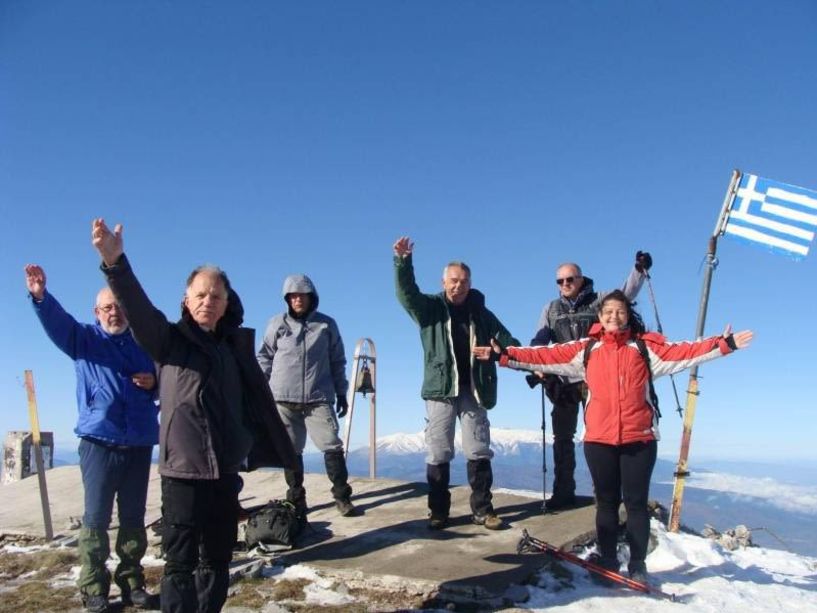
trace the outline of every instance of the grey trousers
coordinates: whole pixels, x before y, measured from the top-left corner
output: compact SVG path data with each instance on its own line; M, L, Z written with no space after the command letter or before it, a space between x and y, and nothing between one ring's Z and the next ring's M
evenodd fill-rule
M490 423L487 416L487 410L478 406L470 390L461 392L456 398L426 400L426 417L425 440L427 449L426 464L437 465L450 462L454 456L454 441L456 418L460 418L463 452L467 460L491 459L494 453L490 448Z
M306 443L307 432L312 441L321 452L343 451L343 444L338 435L339 426L335 412L332 406L327 403L313 403L305 404L282 402L277 402L278 410L297 455L302 454Z

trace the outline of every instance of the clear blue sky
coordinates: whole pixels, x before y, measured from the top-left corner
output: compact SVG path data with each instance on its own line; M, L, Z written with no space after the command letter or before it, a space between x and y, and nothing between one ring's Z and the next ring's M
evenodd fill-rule
M92 217L125 224L125 248L155 305L175 319L188 271L203 262L220 264L244 300L248 324L262 332L269 317L283 308L280 287L286 274L306 272L318 286L323 311L337 318L350 355L355 339L368 335L377 342L379 434L422 429L421 352L416 328L394 299L391 245L403 233L414 237L417 280L424 291L438 292L442 266L450 259L466 260L491 309L525 343L531 338L542 305L556 296L554 269L562 261L576 260L601 289L620 285L638 248L654 254L654 285L665 331L673 339L693 336L701 289L701 263L733 168L816 189L817 5L804 1L468 2L3 2L0 6L0 286L3 295L0 364L0 431L28 428L23 370L34 369L42 428L55 431L62 448L75 446L72 431L76 413L72 363L47 340L25 297L23 265L32 261L45 267L50 290L75 317L88 321L102 278L89 238ZM706 333L719 333L726 322L757 331L751 350L703 368L692 457L816 459L814 348L817 340L810 309L817 301L817 253L798 263L722 238ZM539 398L517 372L501 372L498 407L490 413L494 426L536 429L540 424ZM664 408L660 454L676 457L681 426L668 385L660 384ZM366 411L359 397L354 443L366 440ZM649 323L655 324L645 290L640 303Z

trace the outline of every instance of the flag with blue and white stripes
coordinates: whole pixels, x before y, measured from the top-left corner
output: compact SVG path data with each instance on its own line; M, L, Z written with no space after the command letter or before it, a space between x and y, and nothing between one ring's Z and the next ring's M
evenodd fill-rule
M801 260L807 255L817 229L817 192L803 188L774 181L750 174L743 174L729 212L723 232L726 235L742 241L760 245L796 260Z

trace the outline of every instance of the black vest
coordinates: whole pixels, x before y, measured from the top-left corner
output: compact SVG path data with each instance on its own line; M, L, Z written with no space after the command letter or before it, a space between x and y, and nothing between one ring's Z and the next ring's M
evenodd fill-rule
M568 300L561 297L551 302L547 312L547 322L551 332L551 342L562 343L580 339L586 337L590 327L598 320L598 306L599 294L594 291L592 279L585 277L583 287L574 305L571 306Z

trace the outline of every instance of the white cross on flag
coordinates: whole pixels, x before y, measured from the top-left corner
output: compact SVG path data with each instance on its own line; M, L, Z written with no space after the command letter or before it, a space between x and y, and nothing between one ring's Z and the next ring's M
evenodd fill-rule
M724 234L738 240L760 245L796 260L801 260L807 255L817 229L817 192L803 188L774 181L750 174L743 174L729 210Z

